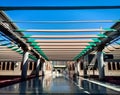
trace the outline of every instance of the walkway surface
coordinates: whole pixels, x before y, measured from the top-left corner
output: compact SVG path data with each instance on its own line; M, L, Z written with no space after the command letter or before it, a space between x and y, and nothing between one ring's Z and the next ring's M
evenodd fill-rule
M86 78L85 80L82 78L71 79L61 75L57 76L48 76L43 78L43 77L36 78L28 80L29 81L25 81L11 85L11 86L4 87L0 89L0 95L11 95L15 94L24 95L24 94L31 95L45 95L54 94L57 95L55 94L67 95L65 94L72 95L70 94L75 95L95 95L93 94L102 95L119 95L120 92L107 88L94 82L88 81Z

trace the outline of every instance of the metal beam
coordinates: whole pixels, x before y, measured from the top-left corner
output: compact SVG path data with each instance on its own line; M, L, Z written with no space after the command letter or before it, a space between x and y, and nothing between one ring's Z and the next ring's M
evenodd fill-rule
M44 52L47 52L45 53L49 52L53 53L58 52L78 52L78 49L77 51L75 50L71 51L69 50L65 51L67 50L51 50L53 51L49 50L45 50ZM82 50L81 49L81 51L82 51Z
M52 53L54 54L49 53L45 53L48 57L52 55L60 56L61 55L67 55L71 54L72 57L73 55L73 57L78 54L80 53L58 53L60 54L56 53Z
M120 6L2 6L1 5L0 10L6 11L15 10L92 10L105 9L120 9Z
M36 44L41 46L48 45L52 45L50 46L55 45L89 45L89 43L38 43ZM32 45L32 44L31 43L31 45Z
M80 51L84 49L66 49L62 48L64 49L42 49L42 51Z
M25 38L48 38L46 39L51 38L55 39L66 38L98 38L100 36L96 35L35 35L29 36L25 35L25 36L22 37Z
M47 48L52 47L59 47L57 46L62 47L74 47L72 46L76 47L80 47L78 46L85 47L88 45L89 45L91 44L83 45L85 44L81 45L83 44L78 45L80 44L76 45L37 45L41 47L41 48L44 47L49 47Z
M90 49L86 52L83 54L81 55L84 56L87 54L88 54L94 50L97 50L101 48L104 49L103 47L106 46L107 43L109 43L116 38L120 36L120 31L119 33L120 29L120 23L118 22L119 23L114 23L116 24L112 26L111 29L115 29L117 31L109 32L111 31L106 31L104 34L108 36L108 38L103 38L99 39L101 40L101 42L96 44L96 46ZM80 58L76 58L75 56L74 60L76 60ZM81 57L81 56L80 55L80 57Z
M45 43L86 43L94 41L91 39L78 39L70 40L72 39L68 40L37 40L39 39L32 41L27 41L30 42Z
M52 48L57 49L62 49L60 48L67 49L65 48L70 49L83 49L87 46L70 46L72 47L68 46L48 46L50 47L46 46L40 46L40 48L44 49L48 49Z
M65 51L64 49L63 51L55 51L53 50L53 51L44 51L45 53L56 53L56 52L61 53L62 52L62 53L70 52L70 53L76 53L76 52L79 53L80 51ZM83 51L81 50L81 51Z
M23 29L17 30L13 30L16 32L104 32L108 30L111 31L109 30L114 31L116 30L110 29L105 29L99 28L97 29L31 29L21 30Z
M19 35L24 36L20 33L16 33L12 30L16 30L17 28L14 24L10 24L10 25L14 27L9 27L9 25L7 27L5 23L1 22L0 23L0 31L2 32L15 42L19 44L22 48L24 50L29 48L30 47L29 44L25 43L27 42L19 37L21 36ZM1 20L3 19L7 21L11 21L10 20L3 11L0 11L0 15L2 15ZM31 49L32 54L33 54L37 57L41 55L38 53L33 49ZM11 30L11 28L12 28L12 29Z

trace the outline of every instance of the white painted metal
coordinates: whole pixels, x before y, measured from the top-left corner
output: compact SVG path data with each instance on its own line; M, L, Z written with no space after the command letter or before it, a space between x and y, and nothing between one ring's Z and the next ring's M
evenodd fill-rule
M104 70L104 66L103 53L104 52L101 51L97 52L97 57L98 67L99 75L99 79L103 79L105 75Z
M22 31L31 32L101 32L99 31L105 32L107 30L101 29L27 29Z
M24 52L23 58L22 61L23 65L22 63L22 68L21 77L22 79L26 79L27 77L27 72L28 60L29 52Z
M98 38L100 36L94 35L33 35L28 37L33 38L58 38L56 39L63 38Z

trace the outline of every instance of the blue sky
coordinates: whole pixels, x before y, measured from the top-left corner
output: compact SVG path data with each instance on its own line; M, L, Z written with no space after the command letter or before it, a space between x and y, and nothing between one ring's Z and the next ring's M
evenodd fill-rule
M120 9L111 9L107 10L57 10L49 10L29 11L7 11L6 13L11 20L16 21L29 21L33 20L38 21L67 21L72 20L70 21L79 20L116 20L120 19ZM111 0L113 1L107 0L11 0L1 0L0 6L105 6L120 5L120 0ZM25 23L16 23L17 26L21 29L73 29L94 28L98 28L102 27L105 28L109 28L115 23L78 23L60 24L49 24ZM61 34L62 33L58 33L56 34ZM74 33L75 35L78 33ZM66 34L67 36L67 33L63 33ZM44 34L43 32L42 34ZM49 32L48 34L50 34ZM52 32L51 34L53 34ZM53 33L55 34L57 33Z

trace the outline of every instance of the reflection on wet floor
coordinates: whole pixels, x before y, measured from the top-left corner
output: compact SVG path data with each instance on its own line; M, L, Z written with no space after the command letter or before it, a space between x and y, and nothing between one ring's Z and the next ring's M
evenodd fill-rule
M44 95L52 93L53 94L59 94L57 93L63 94L64 92L64 94L81 95L87 95L91 94L91 95L95 94L106 95L119 95L119 92L114 91L101 86L98 86L98 85L87 81L80 78L77 78L71 79L62 75L58 75L56 76L49 76L42 78L44 77L39 77L32 79L28 81L26 81L19 83L9 86L5 87L0 89L0 94L3 95L17 94L21 95L25 94L34 95L42 95L40 94Z
M98 94L103 95L112 95L110 94L115 95L119 95L120 92L116 91L115 91L111 89L109 89L105 87L99 85L91 82L83 79L84 78L75 78L74 81L79 87L84 89L84 91L86 91L90 94L95 94L100 95ZM120 91L120 87L119 90Z

